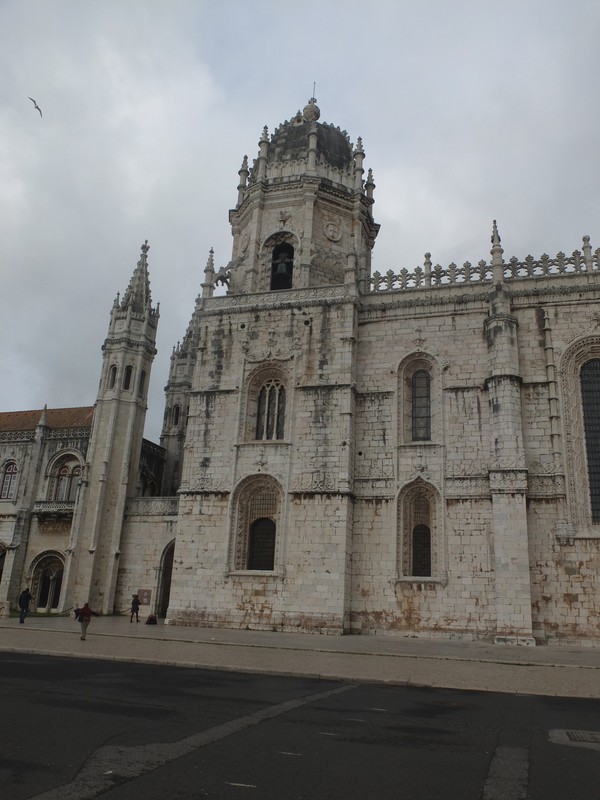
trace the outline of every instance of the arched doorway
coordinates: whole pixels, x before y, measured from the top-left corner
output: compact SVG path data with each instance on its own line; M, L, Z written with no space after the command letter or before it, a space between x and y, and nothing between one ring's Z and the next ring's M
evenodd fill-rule
M158 592L158 599L156 608L156 612L159 617L166 617L170 599L171 580L174 556L175 540L165 548L161 559Z
M64 569L64 561L58 554L49 553L40 557L33 568L32 593L34 601L33 606L40 613L50 613L57 610L59 605Z

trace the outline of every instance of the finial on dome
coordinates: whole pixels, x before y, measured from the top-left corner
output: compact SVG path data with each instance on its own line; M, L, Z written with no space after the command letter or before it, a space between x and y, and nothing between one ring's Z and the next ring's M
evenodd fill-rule
M316 103L316 99L314 96L309 99L307 104L304 108L302 113L305 119L309 122L313 122L317 121L320 117L320 110Z

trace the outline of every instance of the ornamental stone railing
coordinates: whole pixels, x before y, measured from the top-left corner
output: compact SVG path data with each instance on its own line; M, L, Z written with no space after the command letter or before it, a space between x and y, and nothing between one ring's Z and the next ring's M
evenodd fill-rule
M129 516L177 516L179 500L178 496L173 497L140 497L128 499L126 506L126 514Z
M43 501L39 500L34 502L33 510L33 514L39 516L72 516L74 511L75 501Z
M412 272L404 268L397 273L389 269L385 274L374 272L370 280L369 292L414 289L491 282L493 277L493 268L491 263L481 260L475 265L467 261L461 266L452 263L446 268L432 264L430 254L426 252L423 267L417 266ZM502 264L504 281L574 274L588 274L600 271L600 247L593 252L589 236L584 236L582 250L576 250L570 255L560 252L554 257L544 254L537 259L530 255L523 260L513 257Z

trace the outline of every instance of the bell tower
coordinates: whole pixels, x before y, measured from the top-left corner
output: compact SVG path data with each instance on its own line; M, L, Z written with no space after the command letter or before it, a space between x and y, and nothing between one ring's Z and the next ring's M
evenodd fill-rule
M370 169L365 182L363 164L365 155L361 138L353 148L347 133L332 125L319 122L321 111L312 97L303 110L277 128L271 137L265 127L259 141L259 152L250 170L246 155L239 171L238 197L236 208L229 213L233 237L230 290L236 292L261 292L329 286L356 279L361 287L370 276L372 250L379 227L372 218L374 181ZM354 275L346 277L349 257L354 260L350 268Z
M156 352L155 344L160 308L152 308L147 260L148 241L142 245L140 257L122 301L118 294L111 310L108 334L103 346L103 362L97 399L95 404L92 430L78 506L73 522L71 540L67 551L66 578L68 588L66 602L71 604L88 600L93 609L105 613L112 613L120 553L121 535L126 499L136 494L136 485L147 404L147 397L151 368Z

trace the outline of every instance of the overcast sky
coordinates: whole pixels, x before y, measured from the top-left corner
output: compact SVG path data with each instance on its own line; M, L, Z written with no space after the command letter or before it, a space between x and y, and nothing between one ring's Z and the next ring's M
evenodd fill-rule
M272 130L303 107L315 88L322 119L347 130L353 143L360 135L376 182L374 216L382 226L374 251L374 269L415 268L428 250L441 265L489 257L492 219L497 218L506 258L579 249L582 235L589 234L594 248L600 246L599 79L600 3L596 0L370 0L169 0L0 0L0 411L94 404L110 310L116 293L125 290L147 237L152 295L161 312L145 436L158 442L170 353L188 326L210 248L214 247L217 268L231 259L228 211L236 203L239 166L245 153L254 159L263 125ZM43 113L41 118L28 97L35 97Z

